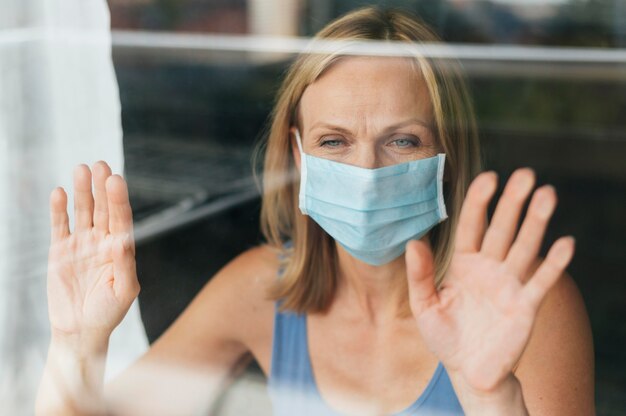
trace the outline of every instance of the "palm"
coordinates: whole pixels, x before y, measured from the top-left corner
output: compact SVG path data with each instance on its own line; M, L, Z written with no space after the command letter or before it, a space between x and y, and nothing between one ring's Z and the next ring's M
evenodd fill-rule
M48 293L49 315L52 329L68 334L75 334L85 330L111 331L120 322L138 291L132 250L129 237L132 225L125 182L119 177L112 178L107 196L105 182L111 176L107 165L101 164L98 168L104 175L94 175L95 195L95 210L91 193L89 169L85 167L79 167L75 176L76 199L76 229L70 234L67 224L66 199L64 192L60 189L54 190L51 199L52 225L52 241L49 253L48 282ZM127 241L125 250L123 240Z
M50 250L49 263L58 265L49 274L48 294L51 325L55 328L70 333L76 332L83 324L99 327L107 325L107 320L102 311L110 310L116 303L115 295L112 289L113 273L113 266L110 247L105 246L111 244L104 239L95 238L90 234L74 236L77 241L75 245L68 239L55 243ZM76 247L88 247L94 249L90 252L77 250Z
M465 374L470 374L485 378L481 385L504 374L493 374L501 372L503 368L513 368L514 358L520 355L529 336L534 317L532 305L521 295L522 285L516 276L507 275L499 270L499 264L479 255L463 254L455 258L446 279L446 286L439 292L440 306L426 311L418 317L418 323L422 333L429 334L426 338L430 349L438 352L440 360L446 364L448 369L460 371Z
M571 257L564 259L560 254L565 241L555 244L542 265L526 284L525 275L535 261L547 221L551 213L537 213L538 200L552 200L549 189L539 193L533 202L515 243L511 247L523 198L513 197L515 184L508 185L495 213L492 223L484 236L484 227L479 218L485 218L486 206L491 196L482 194L486 199L481 200L476 189L479 185L473 184L464 203L456 238L456 249L440 290L435 292L431 274L423 270L432 270L432 255L427 246L415 247L407 253L407 266L411 283L411 306L419 328L428 346L444 364L449 371L462 375L466 382L478 390L488 390L495 387L510 373L528 341L540 301L559 276Z

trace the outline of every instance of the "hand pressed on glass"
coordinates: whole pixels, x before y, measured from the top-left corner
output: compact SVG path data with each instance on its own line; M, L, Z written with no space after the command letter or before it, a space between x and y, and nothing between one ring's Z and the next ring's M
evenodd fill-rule
M134 256L134 244L132 238L132 215L126 183L119 175L112 175L109 166L102 161L93 166L93 194L91 185L92 173L86 165L77 166L74 173L74 189L75 229L70 233L67 209L67 196L62 188L56 188L51 194L50 202L52 235L49 255L48 284L49 315L53 335L72 336L87 333L107 337L121 321L139 292Z
M536 260L548 221L556 205L556 196L552 187L544 186L534 192L527 214L516 237L518 218L535 182L531 169L520 169L514 173L508 182L489 226L485 232L486 209L497 188L497 176L491 172L482 173L472 183L464 202L455 239L455 249L450 266L439 291L434 287L432 253L426 243L419 241L408 242L406 258L412 312L428 346L444 364L452 378L477 394L494 392L511 374L528 341L537 311L544 296L562 274L574 254L574 239L565 236L553 244L546 257L529 280L525 281L526 275Z

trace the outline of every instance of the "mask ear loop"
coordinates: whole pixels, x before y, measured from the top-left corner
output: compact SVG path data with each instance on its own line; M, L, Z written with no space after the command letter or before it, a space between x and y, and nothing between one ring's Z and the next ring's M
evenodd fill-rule
M306 198L305 191L306 193L307 173L306 154L304 153L300 134L298 129L296 128L295 132L296 140L300 154L300 178L299 201L299 207L303 215L308 215L306 208Z
M441 222L448 218L448 217L444 200L443 189L443 180L445 165L446 157L446 153L439 153L437 156L438 160L437 179L437 197L440 220L439 222Z
M303 154L303 150L302 146L301 137L298 129L296 128L295 132L296 140L298 147L299 150L301 154Z

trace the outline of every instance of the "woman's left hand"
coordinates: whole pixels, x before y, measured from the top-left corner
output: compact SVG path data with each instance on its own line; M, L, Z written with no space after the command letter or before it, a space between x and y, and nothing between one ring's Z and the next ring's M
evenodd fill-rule
M552 186L544 186L535 191L519 233L517 226L524 204L534 187L535 181L533 171L525 168L517 170L510 178L499 201L491 222L487 228L487 207L497 188L497 176L492 172L482 173L472 182L463 205L455 238L455 250L440 290L435 289L433 259L430 247L424 241L413 241L408 244L406 258L411 309L424 339L430 349L442 362L452 378L477 395L488 395L510 383L512 372L528 341L538 309L545 295L562 274L574 254L574 238L562 237L552 245L546 257L528 280L527 275L534 268L548 222L556 205L556 195Z

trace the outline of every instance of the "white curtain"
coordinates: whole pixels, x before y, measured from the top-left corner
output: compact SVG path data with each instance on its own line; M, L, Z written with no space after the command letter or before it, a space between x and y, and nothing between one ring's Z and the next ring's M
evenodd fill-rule
M74 166L80 163L92 164L99 159L107 160L115 173L123 173L123 160L119 94L111 59L109 13L105 0L0 0L0 406L2 414L13 415L32 414L35 393L45 359L49 340L46 294L46 265L49 236L48 195L56 185L64 186L72 202L72 173ZM136 302L125 320L113 335L107 368L107 379L119 371L145 351L147 343Z

